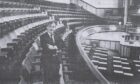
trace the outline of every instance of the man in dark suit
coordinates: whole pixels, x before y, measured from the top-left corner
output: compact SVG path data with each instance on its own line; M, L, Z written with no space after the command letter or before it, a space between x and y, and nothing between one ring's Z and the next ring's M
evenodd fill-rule
M56 53L58 50L58 48L56 44L57 44L56 41L55 37L54 36L54 29L51 25L51 23L48 27L47 25L47 32L40 37L42 49L43 49L42 52L43 55L42 55L41 59L43 72L44 84L52 83L59 82L59 71L60 57L56 55ZM56 83L58 84L60 83Z

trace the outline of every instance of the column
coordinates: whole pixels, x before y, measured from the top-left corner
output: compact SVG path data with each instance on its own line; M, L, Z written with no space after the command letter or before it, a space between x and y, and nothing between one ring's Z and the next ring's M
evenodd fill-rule
M128 0L124 0L124 25L126 25L128 16Z

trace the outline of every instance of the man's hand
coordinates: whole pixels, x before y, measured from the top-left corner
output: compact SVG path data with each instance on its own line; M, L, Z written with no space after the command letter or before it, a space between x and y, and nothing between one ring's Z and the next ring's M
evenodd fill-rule
M58 49L57 46L48 44L47 44L49 49L53 49L51 50L55 49L53 50Z

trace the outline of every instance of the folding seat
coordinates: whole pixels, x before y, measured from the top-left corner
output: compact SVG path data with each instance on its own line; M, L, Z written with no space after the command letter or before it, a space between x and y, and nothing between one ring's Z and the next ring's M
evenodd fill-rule
M107 64L108 60L105 58L100 58L99 61L102 62L106 62Z
M124 66L130 66L130 63L129 62L121 61L121 64Z
M96 48L95 52L104 54L108 54L108 51L98 50Z
M23 35L24 35L26 39L27 42L31 37L31 31L33 30L27 30L24 32L20 34Z
M121 57L113 56L113 60L120 60L121 62Z
M107 55L97 55L102 59L107 59L108 58Z
M106 72L107 68L106 66L100 66L100 65L96 68L100 70L105 70Z
M132 70L128 68L123 68L123 75L126 77L133 77L134 75L132 72Z
M123 61L127 61L129 59L124 57L123 57L119 58Z
M5 29L6 33L6 34L10 32L10 30L11 32L13 28L12 23L12 21L8 21L10 22L6 22L6 31Z
M127 61L122 61L121 59L121 64L124 65L128 65L131 64Z
M89 51L90 50L92 46L91 47L87 47L87 46L83 49Z
M124 73L127 72L125 73L129 72L128 73L132 71L131 67L122 67Z
M89 54L89 51L85 50L84 52L87 54Z
M99 61L99 58L101 57L97 56L93 56L92 59L95 60Z
M26 43L26 39L24 35L19 35L18 34L17 39L20 39L21 43L20 41L22 48L24 47Z
M0 37L4 36L3 35L2 28L3 30L3 23L0 23Z
M8 60L7 52L1 51L0 49L0 64L4 64L9 61Z
M10 42L12 43L7 43L7 48L10 48L15 51L17 46L15 45L17 44Z
M97 60L91 60L92 63L96 66L100 65L98 63L100 62Z
M95 48L97 49L107 51L108 49L103 48L99 47Z
M113 60L113 67L121 67L122 69L122 65L120 61L117 61Z
M113 71L114 75L118 77L123 76L123 71L122 66L118 65L113 65Z
M107 62L100 62L99 60L98 65L98 66L105 67L107 67Z
M5 35L6 33L7 35L7 25L6 27L7 23L5 22L0 24L1 26L0 25L1 31L1 36Z
M107 58L107 54L97 53L95 51L94 55L99 56L103 58Z
M16 20L15 21L15 28L13 29L16 29L22 26L22 21L23 23L22 19L18 19Z
M14 39L11 41L17 45L17 49L20 50L22 47L21 43L21 39L15 38L17 39Z
M140 65L140 60L133 60L133 62L137 70L139 69Z
M19 55L18 54L21 48L20 44L16 39L12 39L14 40L10 43L7 43L7 47L10 48L12 48L14 51L15 55Z
M134 63L140 63L140 60L133 60Z
M113 63L117 63L121 64L121 60L117 59L113 59Z
M108 74L107 71L108 70L107 67L102 66L98 66L97 69L101 72L102 72L103 75L107 75Z
M135 68L138 73L140 73L140 64L135 64Z
M1 48L1 52L2 52L6 54L8 59L10 60L15 56L14 52L12 48Z
M27 42L28 44L28 39L25 34L22 34L17 37L20 38L22 41L22 46L26 46Z

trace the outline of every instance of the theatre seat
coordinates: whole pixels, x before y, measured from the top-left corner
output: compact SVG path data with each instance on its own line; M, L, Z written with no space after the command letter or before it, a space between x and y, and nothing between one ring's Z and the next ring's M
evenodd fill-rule
M1 52L0 50L0 65L2 65L6 63L7 61L8 63L9 58L8 60L7 52Z
M135 74L139 74L140 72L140 60L133 60L134 68L135 72L136 70Z
M1 48L1 52L4 53L5 57L6 57L10 60L15 56L14 52L12 48Z

